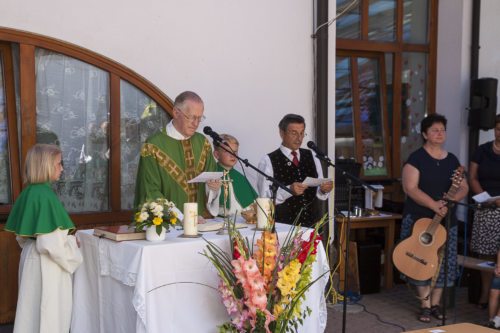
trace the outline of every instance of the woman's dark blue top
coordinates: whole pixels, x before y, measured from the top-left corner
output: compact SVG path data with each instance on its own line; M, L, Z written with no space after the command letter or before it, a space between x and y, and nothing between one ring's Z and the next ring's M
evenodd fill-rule
M420 174L418 188L435 200L443 198L444 193L447 193L452 184L452 179L453 172L461 165L455 155L449 152L445 158L440 160L434 158L422 147L410 155L405 164L410 164L418 170ZM435 212L428 208L418 204L411 198L407 196L403 212L404 216L410 213L415 221L420 218L434 218ZM452 212L451 226L456 225L455 208Z
M488 192L492 196L500 196L500 155L494 153L492 145L493 145L493 141L485 143L479 146L471 160L472 161L478 164L478 180L483 190Z

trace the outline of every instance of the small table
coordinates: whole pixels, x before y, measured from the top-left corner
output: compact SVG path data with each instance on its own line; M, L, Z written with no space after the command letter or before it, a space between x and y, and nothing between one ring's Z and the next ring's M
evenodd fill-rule
M493 329L478 325L469 323L461 323L457 324L435 327L409 331L406 333L429 333L439 331L437 332L456 333L468 333L472 332L477 333L488 333L499 332Z
M397 214L386 212L380 212L380 215L374 216L358 217L350 216L351 226L350 225L351 230L357 229L380 228L384 228L385 235L384 260L384 272L385 278L384 287L389 290L393 285L393 266L391 258L392 252L394 246L395 232L395 222L403 217L399 214ZM343 218L335 221L341 226L347 221L347 218ZM342 251L345 252L346 241L342 242Z

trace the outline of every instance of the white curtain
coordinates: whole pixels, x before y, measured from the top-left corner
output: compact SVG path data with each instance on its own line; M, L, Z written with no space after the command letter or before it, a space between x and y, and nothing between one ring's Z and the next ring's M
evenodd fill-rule
M37 48L36 53L36 97L37 119L37 142L59 144L63 152L63 160L64 172L60 180L54 186L67 210L71 212L88 212L109 210L109 135L109 73L70 57L43 49Z

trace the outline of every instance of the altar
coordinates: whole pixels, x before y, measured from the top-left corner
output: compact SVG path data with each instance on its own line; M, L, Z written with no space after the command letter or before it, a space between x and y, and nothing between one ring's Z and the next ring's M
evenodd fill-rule
M204 255L200 254L206 247L206 241L202 238L191 239L178 237L183 231L171 230L167 235L166 240L161 242L135 241L117 242L94 236L92 230L77 231L81 246L84 262L74 275L74 303L71 333L127 332L218 332L217 327L229 319L217 288L219 281L216 270ZM326 326L327 313L324 290L328 280L327 273L309 289L303 306L308 306L313 312L306 318L299 332L323 332ZM313 266L313 280L329 269L324 247L319 243L316 261ZM203 233L204 238L229 251L228 235L218 235L214 232ZM260 237L260 231L255 231L253 225L239 231L253 243ZM276 227L281 244L284 240L290 226L278 223Z

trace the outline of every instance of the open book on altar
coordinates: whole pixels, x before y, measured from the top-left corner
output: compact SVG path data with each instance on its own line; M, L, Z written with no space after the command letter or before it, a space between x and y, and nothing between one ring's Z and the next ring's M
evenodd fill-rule
M145 232L136 232L134 227L127 225L121 225L117 226L102 226L94 228L94 234L95 236L107 238L115 241L136 240L140 240L145 239Z

